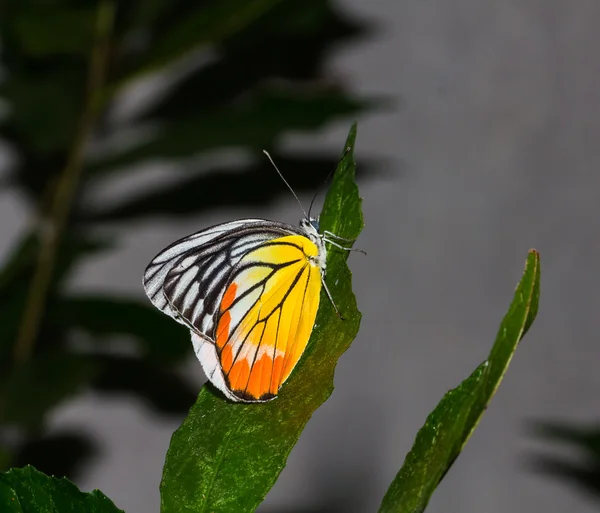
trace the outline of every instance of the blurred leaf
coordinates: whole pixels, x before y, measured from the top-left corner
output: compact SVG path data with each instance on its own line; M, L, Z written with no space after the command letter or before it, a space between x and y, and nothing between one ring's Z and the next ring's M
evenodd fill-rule
M19 325L24 308L27 296L27 289L24 287L14 289L10 296L5 295L6 289L2 290L2 294L0 297L0 378L6 371L11 362L12 356L11 351L16 341Z
M535 427L535 431L539 437L544 439L574 446L584 450L587 453L600 461L600 427L596 426L588 427L583 427L571 425L563 423L542 422L544 423L537 423Z
M90 296L82 296L60 299L55 310L57 321L65 328L76 328L82 330L95 339L110 337L116 335L128 335L134 337L142 349L144 356L164 365L181 361L189 352L191 345L189 331L174 323L167 317L151 305L133 300L112 297Z
M186 413L195 399L197 388L172 371L165 370L161 365L154 365L141 359L123 356L96 355L94 359L102 371L93 382L93 389L106 393L134 393L147 402L149 406L162 413L181 415ZM201 368L198 363L198 373L202 374Z
M258 91L270 84L277 83L299 89L301 96L311 90L317 93L326 88L335 92L337 81L329 79L321 68L332 48L342 40L360 35L363 27L347 20L332 10L330 1L316 0L300 3L288 0L279 2L269 13L229 39L219 49L218 58L208 62L201 62L167 91L162 101L141 117L146 121L165 119L173 121L189 118L190 104L199 112L219 109L228 106L253 91Z
M41 423L45 414L52 408L90 382L97 371L96 366L86 357L61 353L53 355L38 355L21 366L16 366L9 370L6 375L0 376L0 424L5 425L15 424L20 426L35 427Z
M29 232L22 236L13 248L0 271L0 297L14 285L23 286L23 281L32 273L39 250L38 238L36 234ZM110 248L112 244L106 239L94 238L71 232L65 238L58 254L54 279L57 284L70 272L79 260L87 256Z
M96 447L89 437L75 431L62 431L57 433L47 434L26 439L24 443L16 448L13 460L13 467L20 467L31 465L48 475L61 476L66 476L72 479L80 474L84 461L96 454Z
M572 446L580 450L581 456L577 458L566 456L562 454L538 454L529 460L530 468L544 475L563 480L569 484L573 484L593 495L596 499L600 498L600 428L596 425L584 427L560 423L543 422L535 425L535 433L541 438L549 441Z
M533 250L528 255L525 270L508 311L502 322L495 342L487 359L458 387L448 392L430 415L417 435L414 445L406 457L404 464L387 491L380 508L379 512L414 513L423 511L437 486L459 454L476 426L503 377L519 342L529 328L537 313L539 300L540 274L539 254Z
M0 446L0 472L2 472L8 469L12 460L12 454L5 448Z
M281 196L289 196L289 192L261 152L257 163L235 169L214 169L206 173L195 174L171 185L165 185L154 190L145 190L143 195L106 210L86 213L84 219L93 222L111 222L151 216L164 216L169 217L186 216L214 208L231 206L236 207L268 204ZM337 159L325 157L313 157L285 156L273 154L273 158L279 168L289 180L296 192L307 191L314 193L337 164ZM370 165L366 163L361 166L363 171Z
M30 466L20 469L12 469L5 473L0 475L0 511L7 513L112 513L124 512L114 505L112 501L99 491L95 490L90 493L81 493L76 486L65 478L59 479L47 476Z
M48 69L36 67L22 70L14 69L1 85L0 92L9 105L9 115L0 125L3 131L9 130L20 145L32 152L45 152L58 151L65 152L75 134L83 99L85 67L55 65ZM57 169L46 169L44 175L56 173Z
M161 26L159 31L155 31L152 43L146 50L145 57L139 60L134 75L126 77L126 81L149 73L168 65L192 52L210 44L217 44L223 39L244 28L253 22L281 0L219 0L210 2L203 2L201 6L187 11L185 15L174 18L174 22L167 26Z
M44 6L40 9L34 9L24 10L13 22L13 29L23 53L28 56L46 56L58 54L66 54L87 55L91 46L93 30L95 21L95 11L91 8L86 9L57 6Z
M23 140L23 136L15 126L3 126L0 121L0 144L6 144L9 149L9 153L13 152L18 161L16 165L8 167L3 178L2 187L11 187L14 191L18 190L22 195L24 206L37 214L41 211L48 198L48 193L55 182L57 176L64 165L65 154L61 151L40 152L30 147L28 141Z
M156 136L127 151L95 164L94 169L103 169L118 166L125 166L145 159L189 157L208 149L239 146L260 149L272 147L279 136L284 132L292 130L315 130L322 127L333 119L357 113L368 107L369 103L351 99L341 92L329 91L316 91L304 92L278 88L272 88L259 90L251 96L225 107L218 109L205 109L188 106L186 116L162 127Z
M0 273L0 371L6 368L10 358L9 353L16 339L22 313L28 293L28 284L34 269L39 248L37 236L32 233L28 233L21 237L20 241L14 246ZM58 253L52 287L56 289L78 262L86 256L106 249L110 246L108 240L95 239L72 232L65 239ZM55 289L48 300L48 311L52 310L56 291ZM42 335L49 335L48 330L44 329Z
M181 8L182 4L182 0L147 0L136 2L126 2L120 6L120 18L124 17L128 19L129 30L133 30L141 28L147 29L149 25L161 20L166 16L168 16L170 11L174 9L179 9L185 16L185 11ZM194 0L188 3L198 4Z
M173 436L166 460L161 487L161 513L203 511L223 512L230 511L242 512L254 510L274 483L285 464L287 457L313 413L329 396L333 389L333 375L338 358L348 347L358 332L360 317L351 287L350 271L345 263L347 252L330 250L327 261L327 281L337 305L345 317L345 322L338 318L324 293L312 336L306 351L293 374L274 401L260 404L231 403L209 386L202 389L187 418ZM325 202L321 225L323 229L334 230L342 237L357 238L363 225L357 188L354 182L354 169L353 154L351 150L340 163ZM353 150L357 127L352 126L346 146ZM334 208L342 203L346 210L341 212Z
M36 257L39 247L37 237L32 233L27 233L21 237L20 241L14 245L0 272L0 295L5 290L9 288L15 283L22 283L23 277L29 275Z

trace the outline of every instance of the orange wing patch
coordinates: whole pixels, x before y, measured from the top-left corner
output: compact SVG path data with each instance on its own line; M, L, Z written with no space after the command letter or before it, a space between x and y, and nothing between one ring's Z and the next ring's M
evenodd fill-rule
M272 240L244 256L239 263L235 274L222 299L215 334L216 345L225 381L233 394L247 401L266 401L276 396L281 386L289 376L306 348L314 323L319 303L321 284L320 269L310 258L317 255L317 247L307 238L297 234Z

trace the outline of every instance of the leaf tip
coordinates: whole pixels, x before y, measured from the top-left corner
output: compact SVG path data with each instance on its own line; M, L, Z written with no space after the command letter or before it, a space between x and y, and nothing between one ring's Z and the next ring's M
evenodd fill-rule
M349 153L353 154L354 150L357 132L357 123L358 122L354 121L350 128L346 141L344 149L345 154Z

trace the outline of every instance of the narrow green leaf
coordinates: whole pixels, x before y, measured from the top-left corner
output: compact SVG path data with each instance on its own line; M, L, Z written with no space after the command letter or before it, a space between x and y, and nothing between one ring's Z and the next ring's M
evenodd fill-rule
M0 475L0 511L6 513L123 513L123 511L117 508L112 501L98 490L87 493L80 492L75 485L65 478L49 477L30 466L19 469L12 469L5 473Z
M519 342L531 325L537 313L540 287L540 269L539 254L532 249L528 256L524 273L515 293L509 309L501 324L496 340L487 359L460 385L447 393L427 419L425 424L418 433L414 445L406 457L404 464L390 486L381 504L380 513L418 513L424 511L435 489L461 451L477 424L501 381Z
M360 317L351 286L351 274L345 262L347 253L331 249L328 254L327 283L345 320L338 319L326 296L322 295L321 304L309 346L293 374L274 401L261 404L230 403L208 385L201 390L196 403L179 429L173 435L167 456L161 486L161 513L222 512L253 512L274 483L284 467L289 454L314 411L328 398L333 389L333 375L338 358L348 347L358 332ZM357 129L352 126L346 145L350 150L338 167L324 205L321 226L323 230L334 230L340 236L355 239L363 227L358 190L354 182L355 165L353 159L353 150Z

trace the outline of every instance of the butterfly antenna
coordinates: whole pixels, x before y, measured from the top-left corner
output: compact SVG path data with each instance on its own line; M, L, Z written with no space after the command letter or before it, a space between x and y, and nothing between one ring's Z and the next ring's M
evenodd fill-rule
M340 159L336 165L329 173L325 179L321 184L315 193L310 203L308 213L309 217L313 206L314 202L326 184L337 169L341 163L351 150L352 149L350 146L345 149L343 156Z
M309 218L300 201L298 197L291 186L290 185L286 180L274 162L269 153L265 150L263 150L263 152L267 157L279 175L280 177L289 189L297 201L304 215L308 220ZM312 201L311 204L312 206Z

